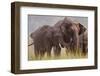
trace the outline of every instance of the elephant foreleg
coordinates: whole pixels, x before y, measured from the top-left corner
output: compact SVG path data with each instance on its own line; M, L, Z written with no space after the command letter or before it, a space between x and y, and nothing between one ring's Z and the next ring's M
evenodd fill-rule
M44 57L45 53L45 50L43 49L41 50L40 51L40 60Z
M60 56L61 50L60 46L58 45L59 46L54 46L53 51L54 49L54 55L56 56Z
M40 58L39 57L39 50L35 45L34 48L34 54L36 59Z
M51 52L52 46L50 46L49 48L48 46L47 52L47 56L50 57L51 57Z

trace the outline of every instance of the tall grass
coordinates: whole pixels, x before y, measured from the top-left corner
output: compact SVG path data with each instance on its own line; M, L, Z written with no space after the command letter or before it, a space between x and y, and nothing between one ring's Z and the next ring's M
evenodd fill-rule
M45 55L40 59L43 60L49 60L62 59L78 59L87 58L88 56L88 54L84 55L82 52L82 50L76 50L76 52L71 52L73 51L63 48L61 48L61 55L59 57L55 57L53 52L53 48L51 52L51 57L48 57L46 52ZM36 58L35 59L34 50L34 46L32 45L33 46L28 46L28 60L41 60ZM31 44L32 42L32 40L29 36L29 38L28 42L29 40L28 44Z
M40 59L35 58L34 51L34 46L32 45L33 46L28 46L28 60L49 60L62 59L74 59L87 58L88 57L87 53L85 56L82 52L82 50L76 50L76 52L71 52L73 51L63 48L61 48L61 55L57 57L54 56L53 49L52 49L51 53L51 57L48 57L46 52L45 55Z

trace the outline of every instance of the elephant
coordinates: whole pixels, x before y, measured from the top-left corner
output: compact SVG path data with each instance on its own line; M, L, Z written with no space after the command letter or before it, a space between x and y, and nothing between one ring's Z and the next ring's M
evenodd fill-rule
M47 51L47 56L50 57L51 55L51 50L53 47L54 53L55 56L59 56L61 51L60 45L58 44L61 44L65 46L68 45L63 41L62 34L60 31L60 28L58 28L52 27L48 25L45 25L39 28L35 31L30 34L32 35L30 35L33 40L33 43L29 45L29 46L33 44L34 42L34 49L35 57L39 57L39 55L41 59Z
M53 47L53 50L55 56L60 56L61 50L61 46L62 48L66 47L64 48L69 48L73 50L78 49L79 47L79 37L86 29L82 24L74 22L68 18L66 16L64 19L59 21L55 24L53 25L55 26L44 25L36 30L37 31L32 32L30 36L33 40L33 43L29 45L35 44L34 45L34 47L35 57L39 57L39 55L41 59L47 51L47 56L50 57L51 55L51 51Z
M52 39L51 41L52 37L52 27L48 26L49 25L45 25L39 28L34 32L32 32L30 36L33 40L33 41L32 45L34 42L34 50L35 56L37 59L40 55L40 58L43 57L46 51L47 49L48 51L47 52L48 56L50 53L48 52L51 52L52 46ZM50 31L51 31L51 32L50 33ZM49 35L50 35L50 36L49 37Z
M88 34L87 29L84 33L79 36L80 44L80 49L81 49L83 54L84 54L85 56L88 51Z
M68 48L69 46L70 50L78 50L80 48L79 43L79 36L85 32L86 30L86 29L81 23L72 21L72 20L66 17L62 20L58 21L55 25L56 27L60 28L62 33L63 39L63 40L68 46L67 47L63 45L61 46L64 47Z

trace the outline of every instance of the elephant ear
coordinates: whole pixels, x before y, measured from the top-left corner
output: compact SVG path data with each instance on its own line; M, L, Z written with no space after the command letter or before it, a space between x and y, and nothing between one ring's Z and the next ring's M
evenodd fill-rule
M80 27L79 35L80 35L86 31L86 29L83 25L79 23L79 29Z

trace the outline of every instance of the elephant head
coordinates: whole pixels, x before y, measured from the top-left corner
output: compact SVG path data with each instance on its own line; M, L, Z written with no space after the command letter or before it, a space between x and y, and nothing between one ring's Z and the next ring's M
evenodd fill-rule
M66 17L64 19L58 22L55 26L56 26L60 27L62 34L64 42L66 42L69 46L70 47L71 45L71 48L76 49L80 48L79 47L79 36L80 34L81 36L82 32L83 34L86 29L83 25L77 22L75 22ZM63 46L65 46L64 44Z

